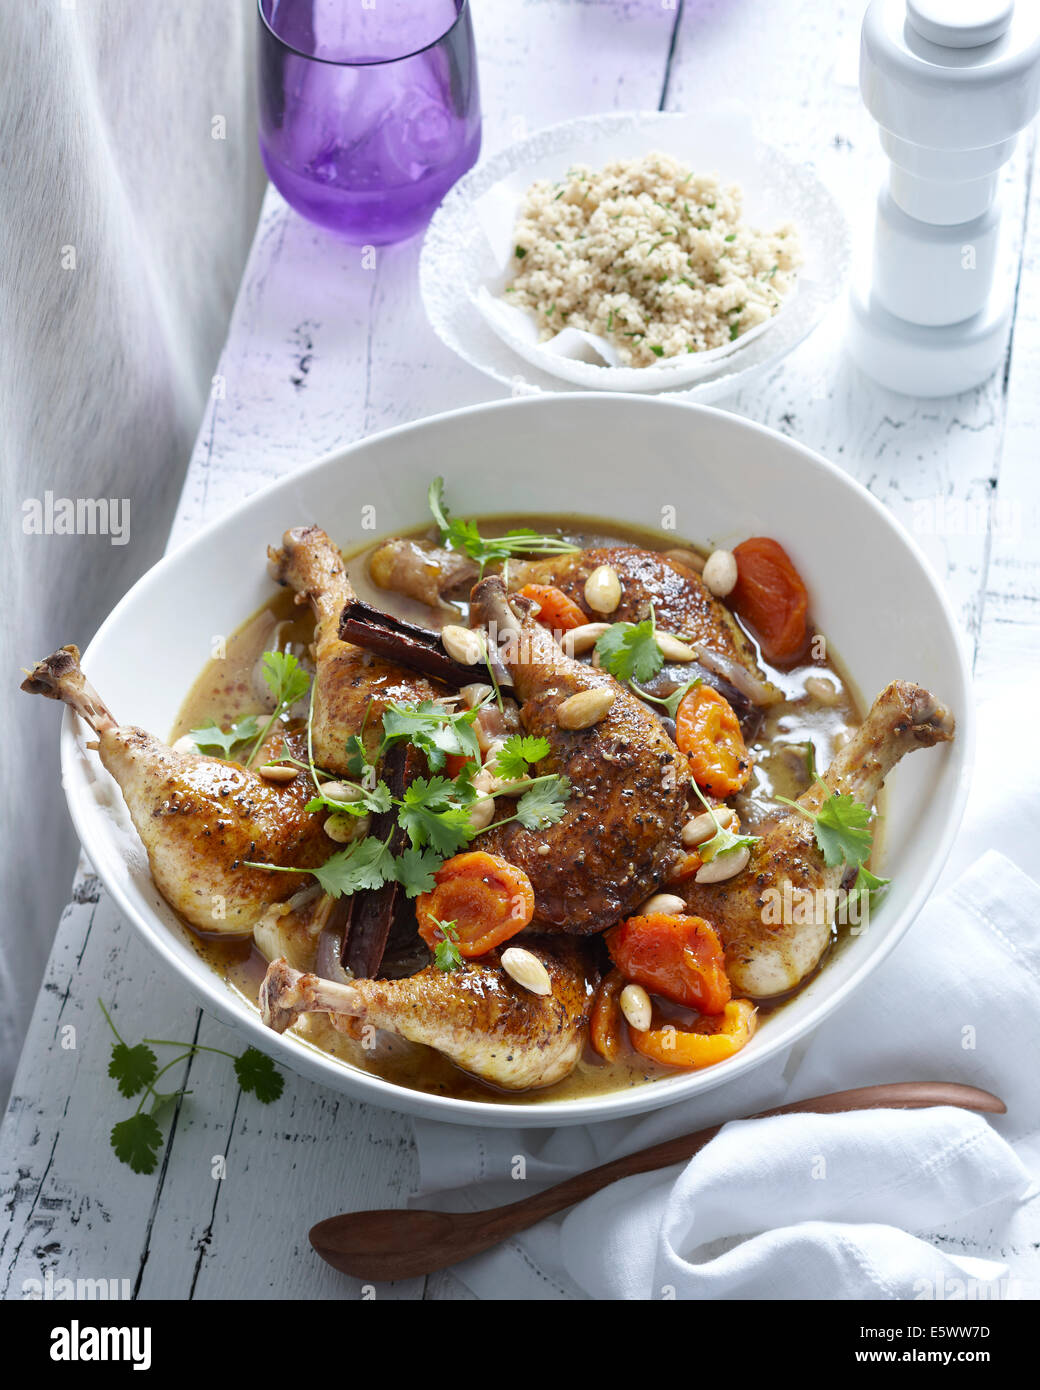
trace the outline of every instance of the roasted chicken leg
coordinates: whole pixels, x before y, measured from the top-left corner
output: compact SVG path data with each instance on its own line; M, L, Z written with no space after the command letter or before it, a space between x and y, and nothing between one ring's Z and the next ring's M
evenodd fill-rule
M390 702L416 702L443 694L426 679L340 639L339 622L345 605L355 596L338 550L323 530L314 525L287 530L280 550L269 550L269 572L276 581L295 590L297 603L309 603L316 618L314 649L316 669L313 696L312 733L315 761L330 772L347 773L345 759L347 740L362 733L370 754L380 741L382 712Z
M333 847L322 828L322 818L305 812L313 790L308 780L300 777L287 785L272 784L238 764L198 754L177 752L142 729L118 724L80 669L78 648L68 645L38 664L22 684L22 690L62 701L76 711L97 733L100 761L119 784L133 822L146 849L153 878L164 899L192 925L206 932L248 933L271 904L286 899L299 889L304 876L244 868L243 861L264 861L305 870L324 862Z
M570 1073L581 1055L591 1007L594 979L588 980L577 946L562 941L550 948L528 944L548 970L553 990L549 996L534 995L513 982L499 966L497 951L447 973L430 964L412 977L397 980L363 979L339 983L295 971L282 958L271 963L261 989L260 1004L264 1023L283 1033L304 1012L329 1012L335 1022L355 1019L439 1050L464 1070L493 1085L513 1091L550 1086Z
M525 870L535 891L535 912L531 931L561 931L581 935L602 931L635 908L652 891L677 853L686 812L688 775L685 760L650 709L607 673L568 657L545 628L534 619L528 600L508 597L502 579L491 575L474 586L471 599L471 619L488 629L513 680L524 730L547 738L551 750L536 772L566 775L572 789L562 821L542 831L529 831L515 822L490 831L480 838L480 848L501 855ZM575 732L559 726L557 706L577 692L608 688L615 698L606 716L591 727Z
M709 921L718 930L726 950L726 969L736 989L755 998L765 998L791 990L816 967L828 943L832 929L834 893L842 884L844 865L828 867L817 846L812 820L797 811L780 808L761 836L743 873L715 885L688 882L685 892L689 911ZM818 811L828 793L847 794L871 808L888 773L907 752L953 739L954 717L927 691L911 682L895 681L877 697L865 721L845 747L839 751L826 773L797 802L808 812Z

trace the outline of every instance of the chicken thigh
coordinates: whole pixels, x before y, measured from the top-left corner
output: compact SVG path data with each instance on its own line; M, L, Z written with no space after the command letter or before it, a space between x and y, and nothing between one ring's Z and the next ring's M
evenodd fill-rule
M308 780L300 777L288 784L274 784L236 763L194 753L179 753L142 729L118 724L80 669L78 648L68 645L37 665L22 684L22 690L62 701L88 722L98 736L97 750L103 765L119 784L132 819L147 852L153 879L166 901L192 925L205 932L248 933L272 903L281 902L300 888L303 876L245 868L244 861L262 861L300 869L313 868L326 860L333 846L323 831L322 818L305 811L313 790Z
M797 811L780 808L752 850L747 868L735 877L717 884L686 883L685 895L690 912L707 920L718 930L726 950L726 969L735 989L754 998L765 998L790 991L816 967L831 937L834 893L842 884L845 865L827 866L817 845L812 820ZM810 813L818 812L828 794L846 794L871 808L888 773L907 752L953 739L954 717L927 691L911 682L895 681L877 697L867 717L848 744L838 752L827 772L799 798L798 804ZM798 903L797 910L785 909L784 885L790 885L787 904Z
M284 959L271 963L261 989L260 1002L264 1023L282 1033L304 1012L328 1012L337 1026L349 1028L354 1019L439 1050L463 1070L507 1091L549 1087L570 1073L581 1055L590 1015L595 977L588 977L577 946L563 941L550 946L527 944L549 972L553 992L545 996L531 993L514 982L500 967L497 950L454 970L444 972L432 964L404 979L359 979L343 984L293 970Z
M489 576L474 586L471 599L471 620L489 630L522 704L519 718L527 734L546 737L551 751L537 766L537 773L566 775L572 788L562 820L543 831L528 830L515 822L489 831L479 839L480 849L499 854L526 871L536 896L532 931L560 931L581 935L602 931L631 911L651 893L678 852L681 827L686 814L688 774L684 758L650 709L607 673L569 657L532 615L532 604L518 596L510 600L501 577ZM602 689L613 694L613 704L603 718L589 728L571 731L560 726L556 712L563 701L579 692Z

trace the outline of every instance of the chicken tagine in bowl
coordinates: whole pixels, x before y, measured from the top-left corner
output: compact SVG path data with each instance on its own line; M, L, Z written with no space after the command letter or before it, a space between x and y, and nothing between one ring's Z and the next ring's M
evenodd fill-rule
M767 1015L785 1009L863 927L888 888L879 855L882 781L906 753L952 740L955 719L937 695L908 679L890 680L866 708L814 618L814 596L778 538L748 533L726 549L589 515L470 516L452 484L436 478L428 490L429 520L412 531L340 552L335 517L269 537L270 599L219 647L186 695L168 741L127 723L134 709L109 709L70 645L34 667L22 688L66 702L92 729L95 754L120 787L155 883L194 950L276 1032L290 1034L338 1063L430 1095L485 1102L576 1100L730 1065Z

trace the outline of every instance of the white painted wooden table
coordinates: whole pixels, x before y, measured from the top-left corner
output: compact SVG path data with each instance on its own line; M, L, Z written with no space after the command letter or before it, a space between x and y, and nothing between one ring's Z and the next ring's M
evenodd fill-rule
M361 1285L331 1273L309 1250L308 1225L338 1209L402 1204L417 1175L409 1122L289 1076L282 1101L266 1108L239 1093L225 1059L203 1053L172 1078L195 1091L174 1113L160 1167L152 1177L136 1176L113 1159L107 1133L123 1112L105 1072L110 1039L95 1000L106 999L126 1037L182 1037L234 1048L234 1039L158 968L89 874L83 874L61 922L2 1131L0 1173L5 1219L0 1239L0 1288L8 1299L24 1297L25 1280L53 1277L126 1279L139 1298L357 1298ZM847 468L913 529L945 581L983 669L999 670L1009 653L1040 652L1040 566L1035 545L1040 494L1031 448L1040 422L1040 195L1030 184L1032 144L1024 141L1007 174L1008 214L1019 272L1017 311L1005 370L972 394L924 403L884 392L863 378L842 354L840 312L758 386L722 404L794 436ZM856 77L860 0L629 0L474 0L485 114L485 154L546 123L610 108L698 110L736 97L749 104L773 141L814 165L843 201L858 236L869 226L871 192L882 172L875 134L859 102ZM381 250L375 270L362 269L360 254L301 222L270 190L186 481L171 546L254 490L315 456L379 429L499 395L499 388L443 349L424 321L416 287L417 243ZM459 1281L447 1275L379 1289L379 1297L470 1297ZM211 1176L217 1155L226 1159L226 1178Z

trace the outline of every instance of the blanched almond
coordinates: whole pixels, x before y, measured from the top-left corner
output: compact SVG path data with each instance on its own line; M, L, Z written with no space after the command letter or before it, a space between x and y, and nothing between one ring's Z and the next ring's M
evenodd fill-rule
M667 661L680 662L691 662L697 659L698 653L688 645L672 634L657 632L656 639L658 646Z
M736 584L738 576L737 563L732 551L720 549L713 552L708 558L703 568L702 577L705 585L711 593L717 597L724 597L731 593Z
M611 708L615 699L615 692L606 687L581 691L563 701L557 708L557 722L561 728L578 731L591 727L604 718Z
M540 996L549 996L552 992L552 983L546 967L538 957L528 950L517 947L509 947L502 953L501 964L506 973L519 985L530 992Z
M370 827L371 819L368 815L355 816L345 812L334 812L325 819L324 828L326 835L336 843L346 844L367 834Z
M729 879L746 869L750 856L750 848L745 845L738 849L721 854L698 869L695 878L697 883L718 883Z
M363 798L364 792L360 787L334 780L322 782L320 790L321 795L329 800L345 804L355 803Z
M569 631L564 634L563 643L564 649L571 655L581 655L591 650L599 639L608 629L610 624L603 622L595 622L582 625Z
M652 1005L647 991L639 984L629 983L621 992L619 1001L621 1010L628 1023L637 1031L644 1032L650 1028L652 1017Z
M452 659L462 665L469 666L480 664L485 660L485 650L482 636L476 631L459 625L447 624L441 630L441 639L445 650Z
M677 894L667 893L656 893L649 898L639 907L639 915L649 915L655 913L660 913L671 916L682 915L687 912L687 905L684 899Z
M292 765L282 764L267 764L258 767L257 771L259 776L268 781L277 784L287 784L295 780L298 774L298 769Z
M712 838L716 833L716 825L711 814L705 812L688 821L683 827L681 834L683 844L688 847L692 847ZM731 808L721 805L713 811L715 818L721 827L735 833L739 830L739 818Z
M620 579L616 571L609 565L602 565L594 569L585 582L584 595L587 605L595 612L607 614L614 612L620 603L622 592Z

